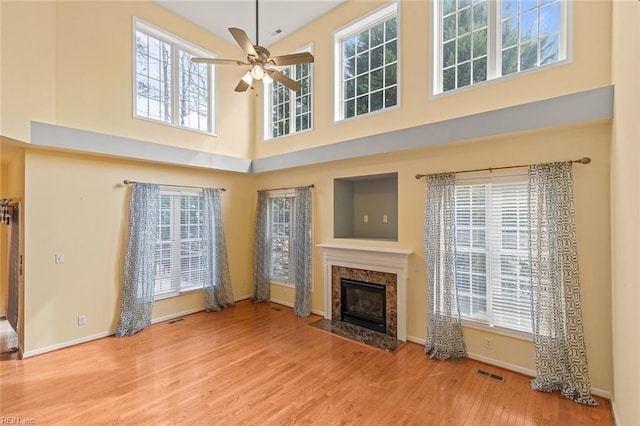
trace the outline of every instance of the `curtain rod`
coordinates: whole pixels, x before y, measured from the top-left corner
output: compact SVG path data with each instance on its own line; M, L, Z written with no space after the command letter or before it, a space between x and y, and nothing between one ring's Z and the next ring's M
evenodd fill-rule
M273 191L280 190L284 190L300 188L313 188L315 187L314 183L309 185L297 187L287 187L277 188L267 189L257 190L257 192Z
M195 189L205 189L208 187L192 186L179 185L171 184L154 184L156 185L170 187L184 188ZM126 178L123 182L123 183L129 185L129 184L138 183L147 183L145 182L141 182L126 180ZM213 189L218 189L222 191L226 191L226 189L224 188L215 188Z
M490 171L515 168L526 167L530 166L532 164L527 164L525 165L520 165L508 166L489 168L485 168L466 170L451 172L454 173L464 173L484 171ZM569 160L573 163L588 164L592 161L590 157L584 157L577 160ZM420 178L430 175L428 174L416 174L415 177L417 179L422 179Z
M18 198L7 198L0 200L1 201L5 201L7 202L9 206L14 206L20 203L22 199Z

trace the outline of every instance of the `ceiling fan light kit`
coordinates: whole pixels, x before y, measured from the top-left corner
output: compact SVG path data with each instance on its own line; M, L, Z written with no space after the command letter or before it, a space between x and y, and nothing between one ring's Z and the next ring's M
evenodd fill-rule
M254 80L262 81L268 84L275 80L291 90L296 91L300 90L301 86L299 83L289 78L276 68L277 67L308 63L313 63L314 59L313 55L307 52L297 53L287 55L271 57L269 50L259 45L258 36L258 0L256 0L256 45L252 44L249 38L244 30L237 28L229 28L229 31L235 40L246 55L246 62L237 60L210 58L192 58L193 63L202 63L218 65L226 65L233 64L243 66L251 66L251 69L244 74L235 89L236 92L245 92L252 84Z

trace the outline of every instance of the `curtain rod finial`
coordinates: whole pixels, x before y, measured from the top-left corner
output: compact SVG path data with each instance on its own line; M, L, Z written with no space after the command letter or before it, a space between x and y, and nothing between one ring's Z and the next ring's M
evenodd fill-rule
M584 164L586 164L585 165L590 163L591 162L591 158L589 157L584 157L576 161L579 163Z

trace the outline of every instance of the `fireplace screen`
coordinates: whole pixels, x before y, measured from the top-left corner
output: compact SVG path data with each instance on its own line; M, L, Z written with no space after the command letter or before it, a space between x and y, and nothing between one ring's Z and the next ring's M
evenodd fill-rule
M386 333L386 294L384 285L363 282L342 278L341 281L341 317L342 321L348 322L374 330L379 332Z

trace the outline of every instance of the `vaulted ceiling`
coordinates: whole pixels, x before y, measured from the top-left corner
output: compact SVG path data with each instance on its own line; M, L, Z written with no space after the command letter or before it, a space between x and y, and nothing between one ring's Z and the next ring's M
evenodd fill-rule
M267 47L280 39L289 35L325 14L332 9L345 2L347 0L262 0L258 2L251 0L153 0L159 5L227 40L232 43L236 43L227 30L230 26L245 30L252 42L256 44L256 4L258 4L259 32L259 44Z

